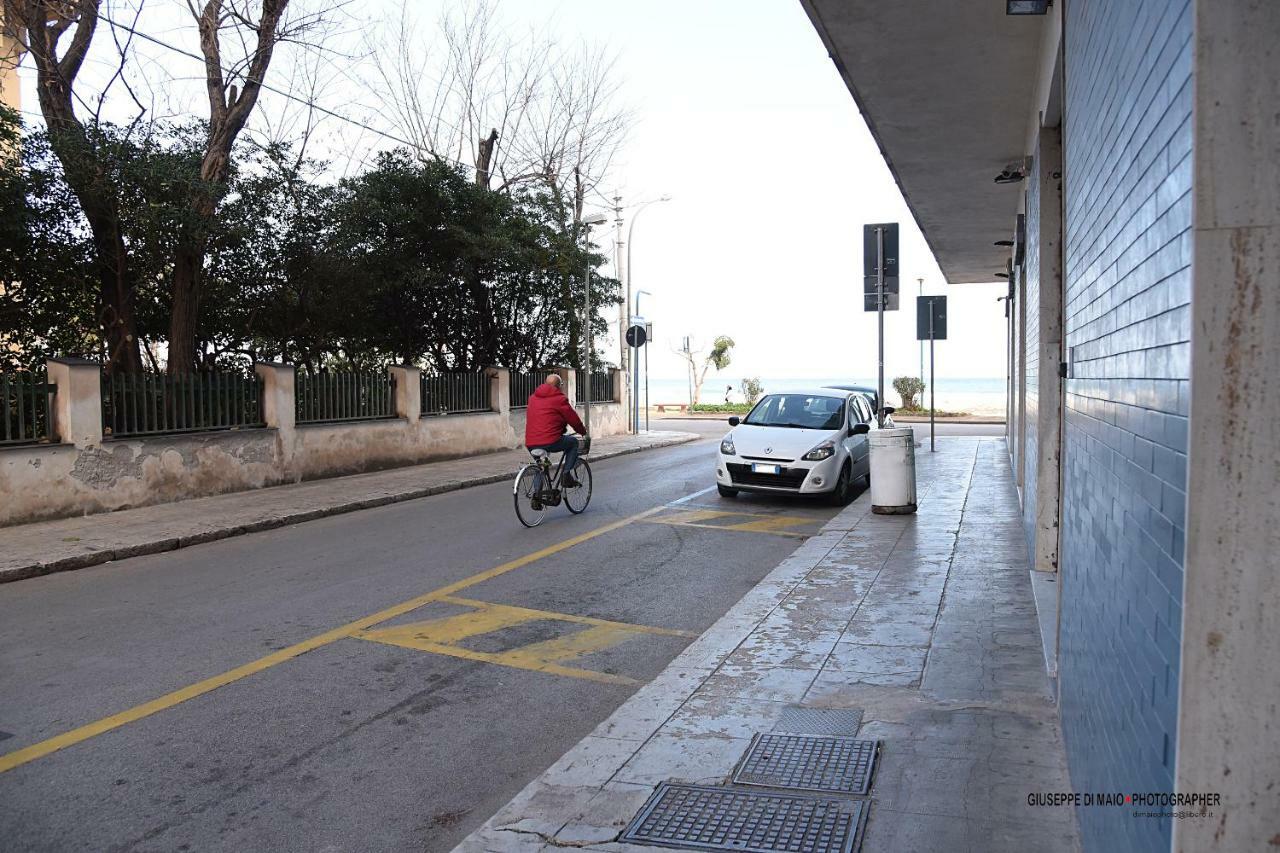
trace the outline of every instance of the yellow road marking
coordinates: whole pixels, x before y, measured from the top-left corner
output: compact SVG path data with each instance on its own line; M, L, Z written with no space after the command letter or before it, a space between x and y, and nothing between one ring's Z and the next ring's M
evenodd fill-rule
M476 608L468 612L414 623L358 632L357 638L421 651L535 671L614 684L636 684L634 680L624 676L565 666L564 663L611 647L644 634L692 638L697 635L686 631L653 627L446 596L436 600ZM503 651L491 652L469 649L461 644L466 640L507 628L536 621L551 621L590 626L569 634Z
M664 524L730 531L764 533L801 538L806 538L813 534L784 529L804 525L815 525L821 523L816 519L804 517L744 512L732 512L716 510L688 510L645 519L650 523ZM710 524L706 522L734 517L747 517L755 520L731 524Z
M285 648L251 662L123 711L31 745L0 756L0 773L4 772L177 705L341 639L350 637L373 626L455 593L658 513L666 507L659 506L600 527L478 573Z

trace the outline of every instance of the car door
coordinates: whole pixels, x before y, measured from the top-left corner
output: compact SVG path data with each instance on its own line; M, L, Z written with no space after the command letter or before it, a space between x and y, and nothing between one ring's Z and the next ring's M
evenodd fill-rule
M855 477L869 474L869 443L867 434L851 435L851 457L853 461L852 473ZM864 397L860 394L852 397L850 408L851 413L849 426L851 430L855 424L862 423L867 424L874 429L874 418L869 405Z

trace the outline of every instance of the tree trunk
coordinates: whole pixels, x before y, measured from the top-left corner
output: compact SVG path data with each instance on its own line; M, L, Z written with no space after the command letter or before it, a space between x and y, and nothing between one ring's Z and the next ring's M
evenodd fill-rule
M479 143L476 167L476 184L487 189L491 186L492 163L495 148L499 135L496 129L492 129L490 135Z
M199 277L203 263L204 247L189 238L179 242L175 254L171 293L172 301L169 334L169 343L167 371L171 376L189 373L195 368L196 358L195 347L199 316Z

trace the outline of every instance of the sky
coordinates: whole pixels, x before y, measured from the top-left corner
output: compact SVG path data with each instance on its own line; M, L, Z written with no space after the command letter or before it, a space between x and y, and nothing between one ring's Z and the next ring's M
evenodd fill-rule
M681 379L687 370L675 350L686 335L705 348L719 334L735 340L731 366L719 377L737 385L743 376L788 377L873 376L877 367L876 314L862 311L861 231L866 222L900 222L900 271L904 310L886 314L886 378L918 372L914 301L917 291L948 296L949 340L937 344L937 375L950 378L1004 376L1003 283L946 285L849 93L797 0L593 0L505 0L497 15L515 31L536 28L554 32L563 44L584 40L614 53L621 98L632 110L636 121L603 187L603 196L622 195L624 206L668 194L672 200L647 207L633 230L631 287L651 292L642 298L642 314L655 325L649 366L653 379ZM381 112L358 83L367 70L365 22L398 15L397 0L367 0L335 29L350 59L328 63L328 83L318 101L327 108L377 126ZM141 45L139 69L162 102L155 111L199 110L198 62L153 45ZM176 0L148 0L138 28L169 42L195 50L193 26ZM389 143L332 119L322 126L332 152L351 154ZM415 0L412 7L424 22L434 20L449 0ZM288 120L284 104L267 96L257 123ZM34 110L33 71L23 70L26 108ZM612 257L612 231L598 232L604 252ZM117 86L106 112L127 107ZM127 22L129 0L120 0L113 19ZM286 54L271 70L286 76L290 61ZM601 348L616 361L616 337ZM110 64L99 58L98 73L110 73Z

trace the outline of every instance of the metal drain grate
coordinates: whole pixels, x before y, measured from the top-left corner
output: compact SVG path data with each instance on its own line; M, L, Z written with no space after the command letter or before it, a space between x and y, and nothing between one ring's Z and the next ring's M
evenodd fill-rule
M800 734L838 736L856 736L864 711L857 709L838 709L812 708L795 705L785 707L780 718L773 727L773 731Z
M790 851L797 853L854 853L860 844L866 801L808 795L752 792L728 788L662 783L620 837L620 841L671 847L755 853Z
M751 745L735 772L732 782L741 784L860 795L868 793L878 745L877 741L843 737L764 733L755 735Z

